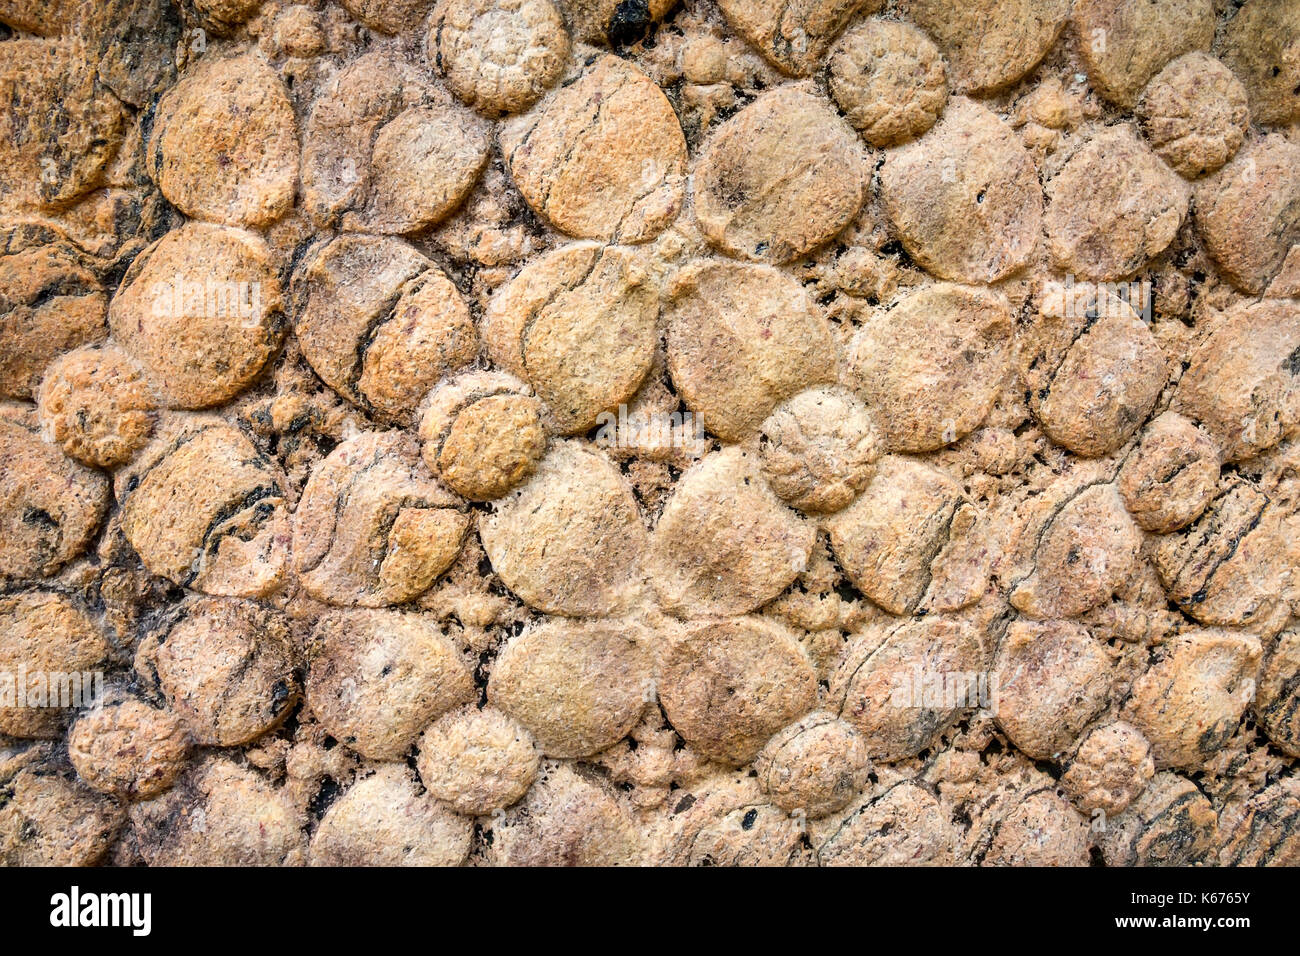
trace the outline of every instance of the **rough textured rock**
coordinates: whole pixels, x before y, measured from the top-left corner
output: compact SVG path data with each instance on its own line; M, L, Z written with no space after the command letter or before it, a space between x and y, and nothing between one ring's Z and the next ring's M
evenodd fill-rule
M693 173L693 209L701 230L711 243L730 256L757 261L786 262L812 250L838 233L859 212L870 176L865 155L853 131L825 101L800 84L769 91L719 128L700 154Z
M932 41L922 32L903 22L875 19L858 22L839 39L830 55L830 91L847 118L872 147L892 147L925 133L941 115L948 95L944 60Z
M655 237L678 212L683 198L686 150L682 131L666 97L643 72L614 56L599 58L578 80L554 93L529 113L501 126L500 144L517 186L531 207L561 231L573 236L636 243Z
M955 98L928 136L888 153L878 176L885 208L905 248L918 263L941 278L970 283L991 283L1014 273L1028 262L1038 242L1043 206L1042 192L1034 162L1009 127L985 107L971 100Z
M1107 128L1085 143L1046 186L1048 205L1044 223L1052 256L1062 270L1082 279L1111 281L1134 273L1171 243L1183 222L1189 202L1190 190L1138 137L1128 125Z
M0 0L0 740L0 865L1254 866L1300 864L1296 612L1300 610L1300 73L1294 0L718 0Z

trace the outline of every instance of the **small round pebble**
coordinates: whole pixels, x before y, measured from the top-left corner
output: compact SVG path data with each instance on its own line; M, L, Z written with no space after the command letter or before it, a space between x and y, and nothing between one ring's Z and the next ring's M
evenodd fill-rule
M532 733L540 750L549 757L589 757L622 739L638 722L646 704L652 676L653 658L650 634L638 626L618 621L568 621L557 617L512 639L498 654L488 684L488 702L516 719Z
M278 348L283 322L279 276L272 252L260 235L240 229L191 221L164 236L135 257L109 307L109 321L115 342L140 363L166 405L182 409L199 409L224 403L251 385Z
M772 489L787 503L806 512L832 513L846 506L870 482L882 450L876 419L864 404L845 390L835 387L819 387L802 392L778 406L759 429L763 473Z
M639 563L646 549L647 537L632 491L621 471L601 453L575 441L555 442L530 479L496 502L492 511L480 514L477 528L495 574L516 594L534 608L548 613L581 616L607 615L629 606L640 590L636 580Z
M1209 48L1215 32L1215 12L1212 0L1074 0L1073 15L1079 38L1079 52L1086 66L1091 83L1103 96L1125 108L1132 107L1144 87L1169 61L1185 53Z
M1049 251L1060 268L1079 279L1111 281L1130 275L1167 248L1179 231L1187 212L1190 196L1189 186L1143 143L1127 123L1104 128L1078 149L1046 186L1048 204L1044 222Z
M694 169L693 212L705 237L721 251L735 258L777 263L787 262L814 249L841 231L860 210L871 174L860 139L825 99L799 84L768 91L720 126L701 150Z
M1185 178L1195 179L1217 170L1233 157L1242 143L1249 126L1249 116L1246 93L1240 82L1224 64L1205 53L1195 52L1182 56L1168 64L1148 85L1136 109L1144 135L1155 151Z
M829 87L834 98L849 121L871 146L894 147L926 133L942 113L948 94L944 59L932 41L917 28L903 21L871 19L854 24L836 43L829 56Z
M66 457L59 448L41 439L31 414L0 414L0 577L33 578L52 575L86 550L99 528L109 502L108 483L102 475Z
M437 382L471 362L478 352L478 337L470 310L456 286L430 259L400 240L376 236L344 235L321 245L307 257L293 279L294 327L302 352L317 374L336 392L381 419L398 423L408 422L419 403Z
M435 9L430 28L430 48L451 89L461 100L489 116L526 110L559 79L569 54L569 39L562 16L551 0L441 0Z
M530 383L545 404L549 423L561 434L582 433L593 427L601 414L629 401L649 371L658 341L659 296L634 250L586 242L561 247L530 262L489 303L484 319L484 335L489 353L496 364Z
M980 669L982 656L977 633L966 621L932 616L900 622L885 620L871 625L851 638L830 681L829 698L842 718L862 735L870 758L888 763L914 756L929 747L956 722L963 711L981 706L979 679L966 680Z
M534 472L547 446L541 404L529 387L505 372L469 372L436 387L421 416L419 430L423 459L432 471L453 490L469 500L485 501L501 497Z
M1123 721L1115 721L1094 729L1083 738L1074 754L1065 763L1060 782L1076 808L1091 817L1099 810L1112 817L1124 811L1152 780L1155 770L1150 743L1135 727Z
M395 760L405 756L425 728L444 713L474 697L474 682L465 662L438 624L423 615L386 610L332 611L319 620L310 640L306 698L311 711L332 736L370 760Z
M539 766L538 746L527 728L496 708L470 705L446 714L428 728L419 741L417 766L422 782L433 796L444 801L459 813L474 816L490 814L494 810L509 807L523 797L536 778Z
M1033 160L1011 128L984 106L970 99L953 99L934 128L920 140L888 152L878 175L885 209L906 250L922 267L941 278L968 283L993 283L1017 271L1027 263L1038 245L1043 206L1042 190Z
M113 346L86 346L63 355L48 366L37 397L38 411L43 426L68 455L91 467L111 468L127 461L147 441L154 424L156 404L152 391L139 366L123 351Z
M667 314L667 361L672 383L705 430L727 441L739 441L753 433L779 402L812 385L834 381L836 351L829 326L821 310L796 280L771 267L707 260L683 268L671 291Z
M339 445L317 466L308 479L293 519L293 559L299 582L314 598L338 606L376 607L407 602L422 593L452 564L462 547L471 519L463 510L463 503L432 476L421 458L416 440L404 432L366 432Z
M806 654L791 631L769 619L750 617L697 623L687 627L666 652L659 688L660 702L674 729L694 748L707 758L738 767L754 759L770 737L784 726L813 709L817 691L816 676Z
M649 563L651 578L663 608L684 617L737 614L754 610L779 595L807 565L816 537L815 527L783 503L764 482L757 454L739 447L730 447L707 456L681 475L651 537Z
M153 114L145 154L151 175L169 201L192 218L230 225L262 227L282 217L293 205L298 169L298 128L287 90L281 77L254 53L226 59L205 57L163 96Z
M119 505L122 530L148 570L182 586L214 595L252 597L264 595L283 582L289 558L289 520L284 494L285 478L277 463L262 455L239 429L220 419L203 416L176 416L161 423L150 443L114 479L114 493Z
M151 799L169 788L184 770L189 756L190 738L178 719L168 711L155 708L137 699L125 698L84 713L73 726L68 738L69 758L81 779L94 790L115 797L132 801Z
M288 716L301 697L301 663L288 623L279 613L250 601L212 598L202 598L192 602L174 625L159 637L157 648L143 643L137 666L156 675L169 709L199 745L227 747L244 744L275 728Z
M846 381L879 418L886 446L894 452L928 452L963 438L984 420L1002 388L1010 366L1013 321L1006 300L991 292L944 283L926 287L907 296L890 310L877 312L859 328L849 347Z
M1186 526L1203 512L1217 491L1220 472L1219 447L1205 432L1188 419L1175 412L1167 412L1149 422L1137 446L1125 460L1118 474L1118 488L1127 508L1138 525L1145 530L1165 534Z
M801 810L810 818L824 816L843 808L865 789L872 769L866 742L852 726L827 712L815 712L781 730L767 743L753 763L760 785L773 803L789 814Z
M660 233L681 208L687 157L685 139L676 116L664 93L635 65L610 54L600 58L570 84L561 88L524 115L504 122L499 132L500 146L515 183L531 208L562 232L577 237L628 243L643 243Z

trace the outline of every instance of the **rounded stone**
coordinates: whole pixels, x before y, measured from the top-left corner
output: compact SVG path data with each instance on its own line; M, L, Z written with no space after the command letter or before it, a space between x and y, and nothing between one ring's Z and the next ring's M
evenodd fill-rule
M981 866L1083 867L1089 863L1089 822L1053 789L1045 788L1019 796L1013 806L999 820L989 845L980 862Z
M1114 281L1134 273L1167 248L1180 229L1188 209L1190 191L1186 183L1144 145L1128 124L1107 127L1082 145L1046 185L1048 204L1044 222L1050 254L1060 268L1079 279Z
M1164 534L1177 530L1199 517L1216 493L1220 474L1219 447L1208 435L1189 420L1175 412L1167 412L1148 423L1138 445L1124 461L1118 474L1118 488L1126 506L1137 524L1144 530Z
M683 133L670 103L654 82L634 65L610 54L598 59L572 83L561 88L527 114L505 122L499 132L500 145L513 179L529 206L561 232L577 237L629 243L641 243L655 237L681 209L687 153Z
M10 36L7 46L0 47L0 97L6 104L6 134L0 141L0 209L7 215L30 220L56 216L116 176L114 159L124 152L124 140L135 135L130 114L115 92L130 93L112 80L100 79L112 70L115 52L108 44L107 36L99 48L100 29L111 28L99 15L101 8L80 7L86 17L63 39L48 41Z
M87 787L64 762L56 760L46 751L33 749L0 763L0 791L6 795L0 810L0 865L19 867L91 867L102 861L116 840L126 816L116 801Z
M971 283L993 283L1019 270L1027 263L1038 245L1043 206L1042 192L1035 164L1011 128L980 103L960 98L952 100L938 123L923 139L889 152L879 173L884 207L908 253L925 269L943 279Z
M1265 494L1246 480L1226 478L1203 514L1193 523L1160 539L1153 549L1152 560L1170 600L1195 620L1208 625L1239 626L1267 620L1277 607L1291 572L1282 515Z
M1174 408L1198 423L1219 443L1225 463L1249 459L1275 446L1300 423L1300 368L1293 357L1300 348L1300 304L1294 300L1266 299L1259 302L1244 302L1230 309L1219 324L1191 354L1175 395Z
M330 611L317 622L309 647L306 698L312 712L329 734L370 760L396 760L404 757L427 726L443 714L475 697L473 678L463 658L435 622L420 615L387 610Z
M1097 286L1086 284L1062 286L1054 283L1042 297L1021 341L1021 378L1028 393L1030 409L1050 439L1083 457L1099 457L1117 450L1132 437L1155 405L1169 375L1169 362L1151 330L1126 301Z
M98 530L109 502L108 481L100 474L66 457L58 447L42 441L30 416L0 416L0 576L15 578L36 578L50 576L85 551Z
M472 362L478 352L478 335L468 306L452 281L429 259L404 242L386 237L343 235L317 247L296 273L292 285L294 328L305 358L328 386L369 413L387 422L406 423L429 390L446 376Z
M1123 812L1152 780L1155 770L1150 744L1139 730L1124 721L1115 721L1094 729L1083 738L1074 754L1065 763L1060 782L1076 808L1090 817L1100 811L1111 817Z
M1144 135L1155 151L1185 178L1195 179L1217 170L1235 155L1250 127L1246 93L1240 82L1224 64L1205 53L1195 52L1182 56L1168 64L1148 85L1136 109Z
M433 796L445 802L459 813L473 816L486 815L514 804L528 791L538 773L539 759L537 744L526 728L496 708L469 705L446 714L428 728L419 740L417 767L423 784Z
M634 624L608 620L580 622L552 619L512 639L497 656L488 684L488 701L517 720L531 732L543 754L559 758L586 757L605 749L626 736L641 718L652 684L653 657L649 633Z
M807 859L804 843L806 820L768 803L754 779L743 772L733 774L711 775L688 790L675 790L670 832L663 853L663 865L697 867L782 867L803 865Z
M836 42L829 59L829 89L848 120L872 147L893 147L920 136L932 127L942 112L948 97L945 63L935 44L921 31L906 22L870 18L854 25Z
M436 7L430 27L430 49L450 88L464 102L487 115L493 116L525 110L560 78L569 53L569 39L562 16L551 0L441 0Z
M293 559L299 582L315 599L339 606L375 607L404 603L424 592L451 565L460 552L471 521L461 502L432 476L421 459L417 442L405 432L366 432L339 445L311 472L293 518Z
M168 789L184 770L189 756L190 738L175 715L133 698L125 698L84 713L73 726L68 738L69 758L80 778L96 791L124 800L147 800Z
M479 534L494 571L511 590L531 606L547 613L580 616L603 616L631 606L640 590L636 579L648 539L631 489L619 469L604 455L578 442L563 441L554 443L532 477L478 517Z
M1225 824L1219 834L1224 843L1217 854L1220 866L1260 866L1293 867L1300 864L1300 829L1295 825L1300 814L1300 789L1294 777L1282 777L1245 802L1232 827Z
M820 246L841 231L858 212L863 203L871 173L859 138L826 100L802 85L784 86L764 93L716 129L698 156L693 175L693 211L702 232L711 244L732 257L776 263L788 262Z
M419 434L424 462L450 489L471 500L485 501L501 497L533 473L547 446L542 405L528 386L504 372L470 372L439 385L431 395L420 419Z
M870 484L850 506L825 520L832 550L847 576L868 598L892 614L908 615L931 611L953 611L973 603L985 590L990 568L984 520L979 509L956 481L937 469L913 459L893 456L882 459Z
M1109 703L1113 669L1103 643L1093 638L1082 626L1064 621L1037 622L1015 621L1008 627L996 654L992 670L998 675L997 701L994 716L999 727L1020 750L1033 759L1059 759L1084 729Z
M1256 122L1281 126L1300 120L1300 59L1295 54L1300 38L1300 8L1288 0L1251 0L1250 4L1242 5L1227 23L1224 33L1222 55L1225 62L1244 83L1250 98L1251 114Z
M88 466L110 468L125 463L148 439L154 425L156 405L152 390L137 363L119 349L111 346L84 346L61 356L49 365L37 395L38 414L43 428L63 449L65 453Z
M1009 370L1013 322L1006 300L992 292L944 283L924 288L907 296L892 309L876 312L858 329L849 348L846 382L870 407L880 423L886 447L893 452L928 452L959 440L979 426L993 406Z
M298 173L298 130L288 91L279 75L254 53L226 59L205 57L163 96L153 114L145 154L150 174L169 201L191 218L230 225L263 227L282 217L292 207Z
M131 839L147 865L159 867L198 866L238 867L300 865L305 861L307 836L285 792L268 784L260 774L228 757L212 755L195 765L170 790L152 800L133 804L130 809Z
M754 433L779 402L811 386L834 382L836 355L829 325L820 309L797 281L772 267L713 261L694 263L683 270L670 293L671 301L667 309L667 364L674 388L697 416L699 426L727 441L739 441Z
M191 602L180 619L158 638L157 646L143 645L138 658L138 670L155 675L169 708L199 745L230 747L248 743L278 726L293 709L301 697L301 666L297 647L283 615L250 601L204 598Z
M958 835L945 810L933 794L915 783L903 781L878 794L865 798L846 814L842 822L818 848L818 858L821 865L831 867L894 866L955 866L958 861L957 847Z
M1230 283L1242 291L1256 295L1264 292L1283 267L1292 248L1300 242L1300 146L1277 133L1253 139L1222 169L1196 186L1196 218L1198 230L1210 254Z
M1107 819L1105 829L1097 832L1097 846L1107 866L1181 867L1203 862L1211 855L1218 838L1218 819L1214 808L1205 795L1190 781L1175 773L1156 773L1153 780L1124 813Z
M484 335L491 359L498 365L530 383L546 406L548 424L562 434L584 433L594 426L601 414L629 401L650 369L658 341L659 295L633 250L586 242L561 247L530 262L492 298L484 315Z
M1171 59L1194 50L1208 49L1215 33L1215 12L1212 0L1074 0L1073 17L1079 37L1079 49L1093 87L1103 96L1124 108L1131 108L1146 85Z
M741 614L755 609L781 594L807 566L816 538L815 526L782 503L765 482L756 453L732 446L709 455L682 474L662 512L651 537L649 561L650 576L664 610L685 617Z
M25 237L19 227L0 233L0 365L0 396L25 400L33 397L49 363L63 352L107 338L106 318L108 298L93 270L71 243L50 237L48 243Z
M499 865L517 867L572 866L590 867L635 866L643 862L645 850L640 832L633 819L605 783L578 764L563 763L547 766L541 780L531 788L525 798L510 809L492 826L488 860Z
M5 638L0 644L0 672L4 677L6 703L0 707L0 733L19 738L60 738L71 712L70 705L83 703L86 696L96 694L96 673L102 681L102 672L109 660L110 646L99 626L83 606L60 593L33 590L0 597L0 627ZM69 675L66 701L62 684L53 675ZM79 687L83 700L74 700L71 693Z
M778 406L759 428L762 469L770 487L787 503L806 512L832 513L846 506L870 482L882 450L876 419L864 404L845 390L834 387L819 387L806 390Z
M412 773L405 764L383 764L373 773L354 783L347 791L330 805L313 836L308 853L311 866L346 867L452 867L461 865L468 856L473 837L473 823L451 811L421 789Z
M123 532L149 571L182 586L214 595L253 597L268 593L282 583L288 562L289 522L284 494L285 478L278 465L258 452L242 431L220 419L205 416L177 417L161 422L152 441L113 479Z
M1066 493L1046 520L1035 529L1032 572L1013 584L1009 602L1026 616L1044 621L1076 617L1106 602L1129 581L1139 566L1142 535L1127 512L1114 484L1090 483Z
M239 229L191 221L167 234L135 257L109 307L109 321L115 342L140 363L167 407L196 410L224 403L252 385L278 347L283 322L279 277L270 249L259 235Z
M446 91L430 83L418 68L392 53L377 51L361 56L333 77L316 100L306 124L302 164L302 198L305 211L317 225L349 231L407 235L437 224L460 206L480 176L491 150L488 123L455 101Z
M1166 645L1159 660L1135 681L1124 710L1125 718L1142 732L1150 742L1157 768L1199 771L1233 735L1256 690L1255 679L1261 655L1260 643L1255 636L1228 631L1196 630L1186 632Z
M829 699L841 717L863 736L869 757L889 763L913 756L930 747L955 724L963 711L981 705L978 673L983 656L975 629L960 619L930 617L902 622L879 621L851 638L830 681Z
M865 789L872 770L867 743L852 726L826 712L815 712L781 730L767 744L753 762L760 786L771 801L787 813L802 811L810 818L821 817L844 808Z
M773 733L813 709L817 691L816 674L793 632L772 620L752 617L691 624L677 637L665 655L659 686L660 702L672 726L690 746L709 759L737 767L753 760Z
M395 35L412 25L420 22L431 5L432 0L340 0L341 4L351 15L371 29L383 34Z

